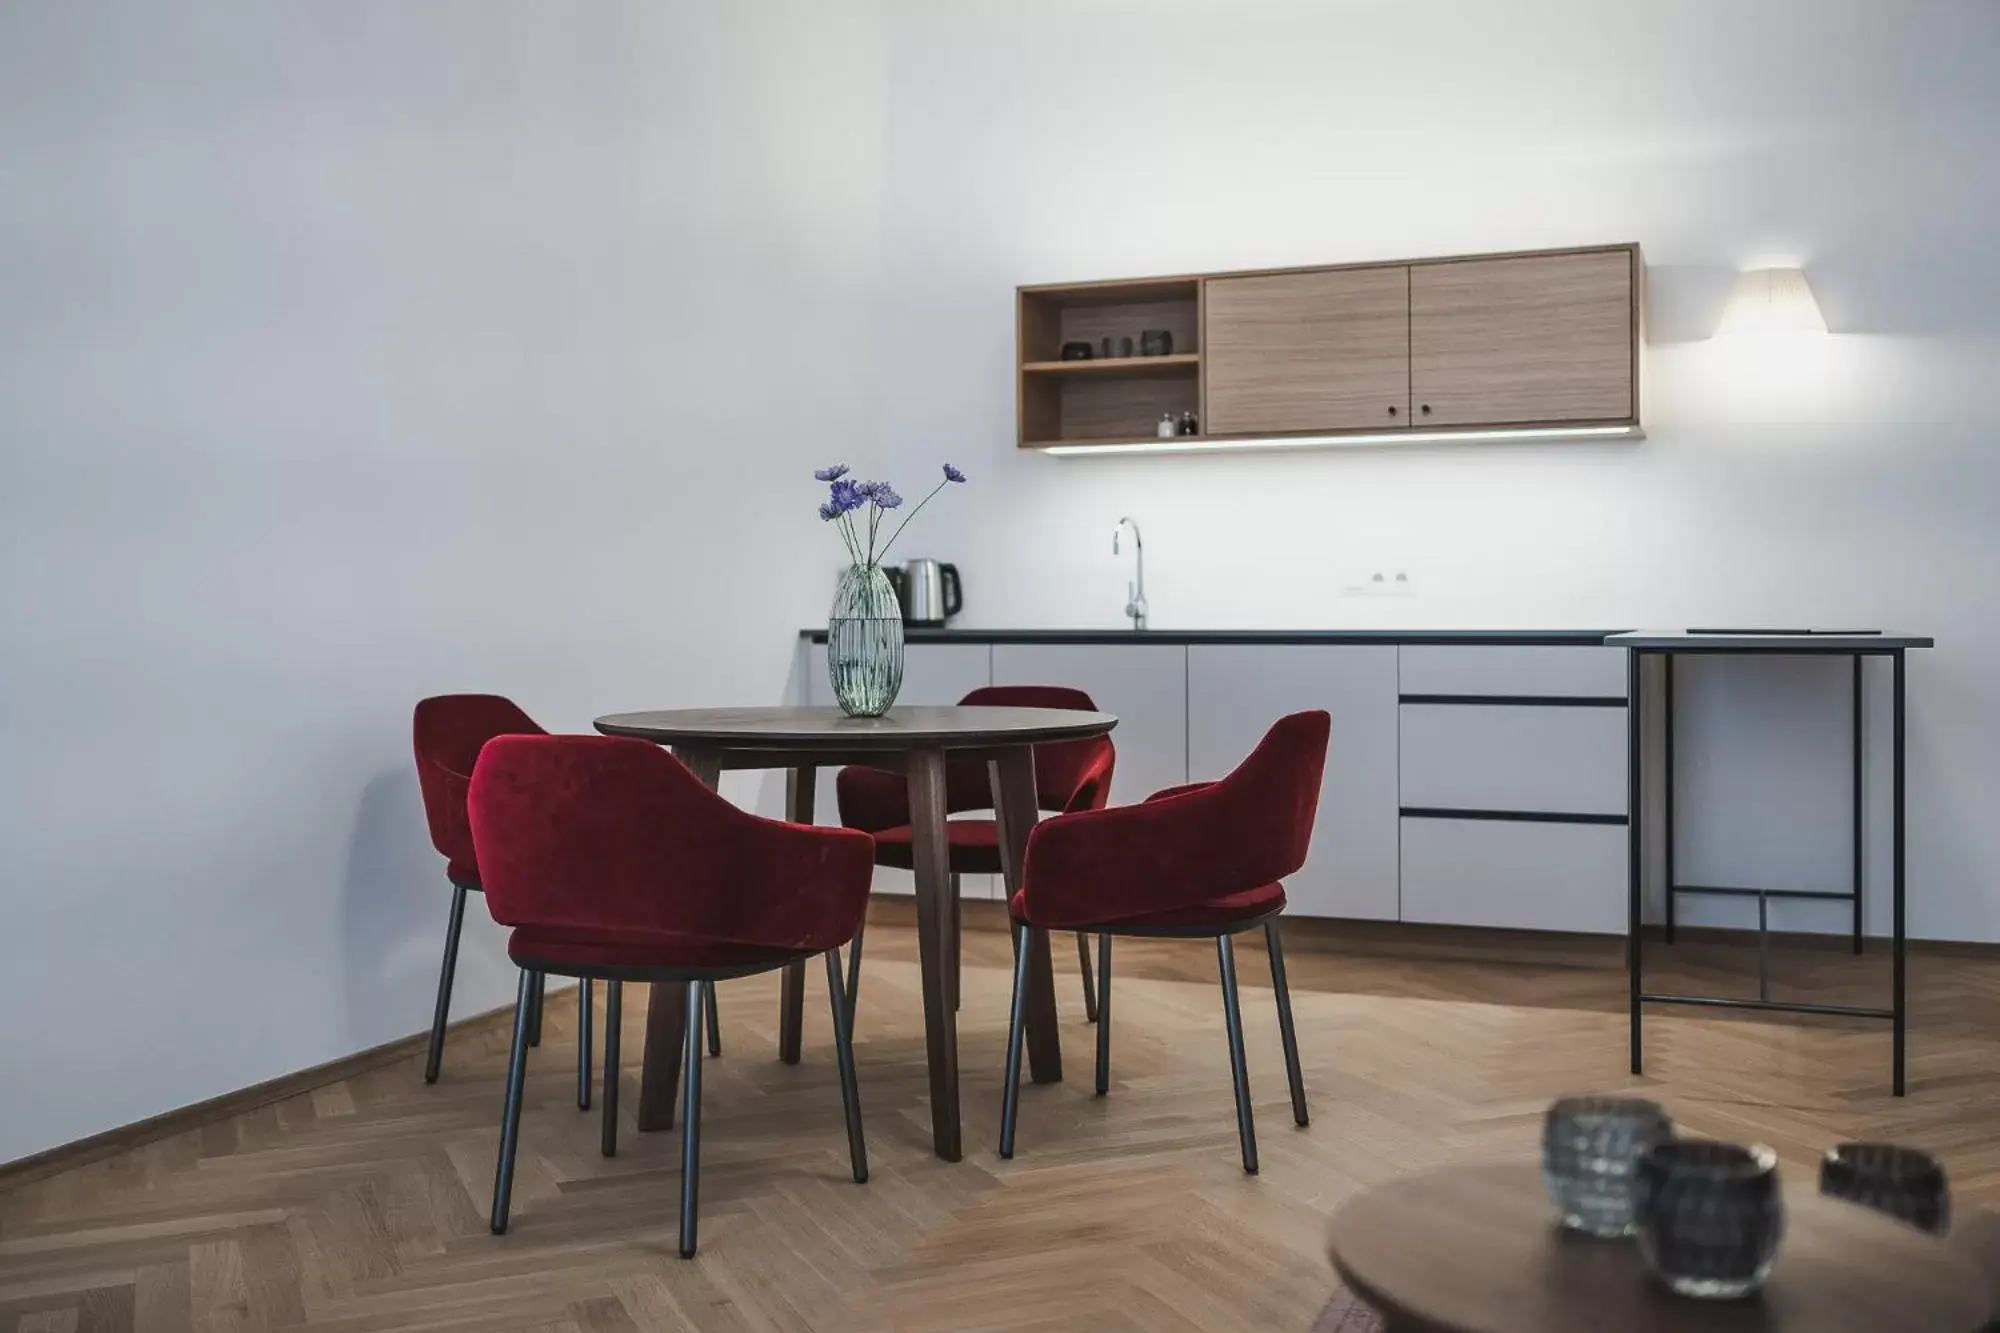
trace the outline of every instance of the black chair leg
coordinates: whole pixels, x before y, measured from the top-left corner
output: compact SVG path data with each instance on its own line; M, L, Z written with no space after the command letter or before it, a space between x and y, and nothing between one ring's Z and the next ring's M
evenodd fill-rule
M848 1028L851 1035L853 1029L858 1001L863 940L866 919L858 929L849 947L847 970L846 1009Z
M520 975L515 1019L503 1108L503 1119L490 1224L493 1234L505 1234L508 1224L512 1184L523 1096L531 998L539 979L538 975L524 970Z
M580 978L578 989L578 1050L577 1105L580 1110L590 1110L592 1098L592 1074L594 1007L594 986L591 978Z
M846 1011L846 999L838 948L825 953L826 970L837 1062L853 1177L858 1184L868 1180L868 1169L852 1044L851 1024Z
M1079 931L1076 936L1087 1023L1099 1022L1100 1015L1100 1005L1092 976L1092 969L1089 952L1089 936Z
M602 1155L608 1158L616 1156L622 1025L622 981L613 979L606 982L606 1010L604 1035L601 1149Z
M719 1057L722 1053L719 1012L714 981L703 982L706 1001L706 1018L708 1049L711 1056Z
M1279 921L1274 919L1265 923L1264 928L1284 1051L1291 1100L1296 1124L1303 1127L1309 1124L1309 1115L1303 1082L1282 946Z
M1095 1077L1095 1094L1101 1097L1108 1093L1110 1050L1111 996L1111 957L1112 937L1107 933L1099 933L1098 940L1097 996L1094 1016L1098 1026ZM1081 946L1086 937L1079 932L1078 939Z
M529 1045L536 1048L541 1044L543 1011L545 998L546 982L545 974L537 974L537 980L531 999Z
M1258 1174L1258 1162L1253 1115L1246 1064L1232 938L1226 934L1218 937L1218 952L1243 1166L1247 1174Z
M1029 951L1026 947L1026 926L1017 922L1012 925L1015 948L1015 965L1005 1068L1001 1134L999 1156L1010 1160L1014 1154L1015 1132L1019 1097L1025 1002L1028 980Z
M679 1254L685 1259L694 1258L697 1247L698 1184L701 1110L701 1074L703 1054L703 1018L705 987L701 981L688 981L687 986L687 1013L684 1058L685 1076L682 1137L682 1179Z
M454 894L451 908L424 1075L425 1083L435 1083L440 1075L443 1042L448 1021L457 957L468 890L454 883Z

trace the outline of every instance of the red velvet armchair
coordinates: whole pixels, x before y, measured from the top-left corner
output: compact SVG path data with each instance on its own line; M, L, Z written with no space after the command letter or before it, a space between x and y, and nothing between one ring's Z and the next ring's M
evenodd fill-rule
M875 839L875 861L882 866L911 869L915 861L905 778L901 774L853 765L837 774L836 789L842 826L868 831ZM1108 800L1115 764L1115 750L1108 735L1080 741L1035 746L1037 805L1044 811L1071 812L1102 809ZM947 826L952 912L960 911L959 875L1003 872L995 820L951 820ZM960 705L1029 707L1097 711L1089 694L1067 686L983 686L962 697ZM993 797L986 763L974 760L949 761L946 774L947 813L992 809ZM1079 932L1077 941L1087 1019L1097 1021L1097 1004L1086 937ZM949 976L951 1001L956 1005L959 988L958 922L954 918L951 934L955 944ZM850 1005L857 993L860 941L858 937L850 958Z
M602 1152L615 1154L622 982L685 983L687 996L680 1253L696 1253L701 1113L701 1019L707 982L773 971L824 954L853 1178L865 1183L867 1167L838 949L857 933L867 903L873 842L858 832L783 823L746 814L712 791L672 756L646 742L618 738L512 736L488 742L473 773L469 799L470 822L491 913L513 929L508 951L521 970L490 1228L506 1231L522 1101L531 998L542 976L552 974L607 981Z
M1236 770L1219 781L1168 789L1135 806L1056 816L1037 825L1030 838L1020 890L1009 903L1016 939L1016 967L1006 1064L1000 1156L1014 1155L1030 929L1072 929L1099 935L1096 1093L1108 1091L1112 935L1216 938L1244 1170L1255 1175L1258 1167L1231 936L1262 925L1269 954L1295 1121L1309 1123L1278 926L1287 899L1281 881L1298 870L1306 858L1318 804L1330 723L1327 712L1310 710L1281 719Z
M463 694L429 697L416 704L413 720L414 758L433 847L447 860L446 875L454 890L424 1074L427 1084L438 1080L467 894L483 889L467 814L467 793L474 766L484 744L495 736L510 734L544 735L545 731L509 699L495 695ZM580 1029L580 1087L587 1093L589 1056L587 1031ZM534 1044L540 1044L541 996L537 992L531 1026Z

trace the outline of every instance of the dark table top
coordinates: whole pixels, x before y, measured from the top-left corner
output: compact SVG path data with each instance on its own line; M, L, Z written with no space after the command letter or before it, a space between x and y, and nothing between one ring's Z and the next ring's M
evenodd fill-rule
M1606 646L1654 650L1745 651L1784 653L1838 652L1845 653L1934 647L1934 638L1888 631L1830 630L1799 632L1733 628L1727 631L1698 629L1632 630L1606 636Z
M794 750L822 748L838 752L893 751L927 748L979 748L1077 740L1104 734L1116 727L1118 718L1108 713L1042 708L978 706L898 706L879 718L849 718L835 708L779 706L634 712L602 716L593 723L600 732L669 744L707 747Z
M1597 1240L1559 1231L1536 1164L1524 1162L1451 1167L1408 1176L1368 1190L1343 1206L1333 1220L1329 1245L1334 1266L1358 1295L1389 1316L1390 1328L1472 1333L1926 1333L1973 1333L1985 1323L1992 1299L1974 1264L1944 1242L1857 1205L1822 1197L1808 1185L1785 1188L1785 1233L1771 1276L1758 1296L1742 1301L1705 1301L1676 1296L1648 1275L1634 1242Z

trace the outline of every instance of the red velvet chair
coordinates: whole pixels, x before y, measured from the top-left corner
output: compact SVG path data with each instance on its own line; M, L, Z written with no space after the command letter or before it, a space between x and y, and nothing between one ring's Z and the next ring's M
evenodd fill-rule
M482 891L478 865L466 812L467 790L476 760L485 742L497 735L548 734L513 702L499 695L468 694L430 697L417 703L413 721L415 761L428 824L435 848L447 859L447 877L454 891L424 1075L426 1083L435 1083L439 1074L467 893ZM584 1110L590 1107L593 1002L590 983L585 980L579 994L579 1039L578 1106ZM531 1045L540 1045L543 995L539 986L533 1000L530 1029ZM710 989L710 1054L720 1055L720 1034Z
M902 774L853 765L838 773L836 788L841 824L873 834L878 865L913 869L914 856L906 780ZM1070 812L1101 809L1108 803L1116 752L1108 735L1087 740L1035 746L1037 804L1043 811ZM1003 873L995 820L952 820L947 824L954 948L949 975L950 998L956 1007L959 988L959 875ZM981 686L959 701L966 706L1032 707L1097 711L1089 694L1066 686ZM987 766L982 760L949 761L946 776L947 814L990 809L994 806ZM1079 932L1077 941L1087 1019L1095 1023L1098 1010L1086 937ZM849 1008L857 997L861 941L858 937L850 957Z
M454 891L424 1075L426 1083L434 1083L439 1075L467 894L482 888L466 811L466 794L476 759L486 741L502 734L547 734L522 709L504 697L482 693L427 697L415 706L413 724L415 762L428 825L435 849L447 860L446 875ZM539 1045L541 997L537 993L532 1023L533 1042ZM581 1086L588 1087L588 1051L580 1055Z
M675 758L650 743L621 738L508 736L487 743L472 776L468 811L490 910L497 922L514 927L508 952L521 969L491 1223L496 1235L507 1227L533 992L547 973L608 982L602 1152L615 1155L622 982L685 983L687 996L680 1253L691 1258L696 1250L702 1059L700 1033L706 983L775 970L824 954L853 1178L864 1183L868 1174L838 949L856 934L866 907L873 852L871 840L857 832L782 823L745 813L712 791Z
M1244 1170L1255 1175L1258 1167L1231 936L1262 925L1269 955L1295 1121L1309 1123L1277 921L1287 902L1281 880L1299 869L1306 857L1318 803L1330 723L1325 711L1309 711L1281 719L1236 770L1219 781L1167 789L1142 804L1054 817L1035 826L1026 855L1021 889L1010 903L1016 941L1016 967L1006 1064L1000 1156L1012 1157L1017 1113L1028 956L1025 933L1032 928L1088 931L1099 935L1096 1094L1108 1092L1112 935L1216 938Z

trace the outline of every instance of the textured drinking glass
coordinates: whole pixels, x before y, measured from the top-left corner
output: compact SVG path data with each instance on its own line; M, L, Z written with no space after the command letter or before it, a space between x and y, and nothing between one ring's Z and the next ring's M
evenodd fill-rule
M901 606L890 580L878 565L851 565L840 576L828 622L828 672L835 700L846 716L879 717L893 705L901 686L904 667L904 630Z
M1783 1232L1783 1209L1773 1150L1763 1145L1742 1146L1714 1141L1684 1141L1656 1146L1640 1161L1637 1179L1638 1246L1649 1269L1676 1293L1697 1298L1732 1299L1755 1293L1768 1275Z
M1945 1173L1939 1161L1918 1150L1885 1143L1843 1143L1829 1150L1821 1162L1819 1189L1823 1195L1841 1198L1879 1211L1933 1234L1945 1234L1950 1224L1949 1190Z
M1634 1178L1638 1159L1657 1145L1673 1140L1672 1121L1656 1103L1637 1098L1579 1097L1559 1100L1546 1111L1544 1126L1542 1166L1544 1185L1557 1208L1564 1227L1601 1237L1625 1236L1634 1230Z

